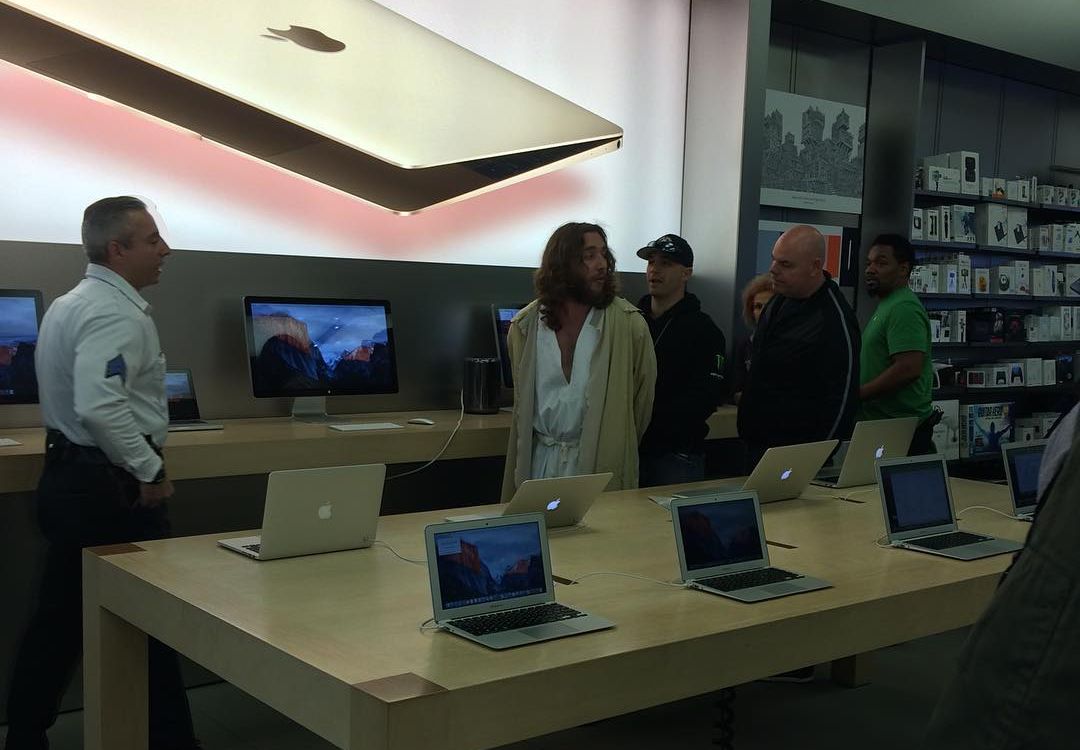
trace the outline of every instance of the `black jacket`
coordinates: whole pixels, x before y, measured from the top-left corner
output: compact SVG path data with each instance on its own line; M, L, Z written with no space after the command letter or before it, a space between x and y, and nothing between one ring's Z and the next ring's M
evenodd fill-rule
M753 447L771 447L836 438L843 440L851 436L858 406L860 333L855 315L835 283L828 277L821 288L805 301L775 295L763 311L753 339L751 368L738 409L739 435Z
M671 452L701 453L708 430L706 421L726 396L724 373L726 346L724 335L707 314L702 311L699 299L690 293L658 318L652 318L650 294L642 297L638 304L650 328L657 361L657 376L652 419L640 445L642 454L659 455Z

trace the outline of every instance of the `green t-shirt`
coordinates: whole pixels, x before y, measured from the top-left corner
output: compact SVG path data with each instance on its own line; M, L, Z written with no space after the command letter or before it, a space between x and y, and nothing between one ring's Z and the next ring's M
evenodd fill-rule
M859 418L863 420L915 416L922 420L931 414L931 391L933 372L931 357L931 340L929 319L925 309L915 293L905 286L895 290L883 299L863 331L860 363L861 385L872 381L890 366L892 356L902 352L920 351L925 354L923 369L919 378L895 392L862 403Z

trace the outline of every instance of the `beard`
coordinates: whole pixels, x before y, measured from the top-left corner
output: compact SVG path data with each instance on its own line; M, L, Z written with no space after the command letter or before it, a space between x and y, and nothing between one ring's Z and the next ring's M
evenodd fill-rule
M570 299L597 308L606 308L613 300L616 294L616 287L613 275L607 275L604 279L603 285L599 291L595 290L583 276L576 277L568 285L567 292Z

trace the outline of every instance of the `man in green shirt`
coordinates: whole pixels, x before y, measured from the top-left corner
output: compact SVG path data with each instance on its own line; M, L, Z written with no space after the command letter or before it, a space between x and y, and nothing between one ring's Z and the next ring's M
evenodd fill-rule
M932 437L932 369L930 324L925 308L907 283L915 261L913 248L908 240L900 235L885 234L876 238L869 251L865 279L868 293L879 298L878 307L863 331L860 363L861 383L860 392L861 406L859 420L868 420L915 416L919 421L908 455L922 455L936 453Z

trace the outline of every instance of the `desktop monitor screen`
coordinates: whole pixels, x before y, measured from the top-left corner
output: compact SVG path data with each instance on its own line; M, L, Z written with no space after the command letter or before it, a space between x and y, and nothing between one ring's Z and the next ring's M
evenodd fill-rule
M190 373L187 369L186 370L168 371L165 375L167 403L170 422L199 420L200 416Z
M294 397L396 393L398 388L390 302L383 300L313 299L282 297L244 297L245 319L251 377L255 397Z
M509 304L503 305L497 304L492 306L492 315L498 354L500 362L503 385L507 388L513 388L513 382L512 369L509 354L507 338L511 320L525 305L521 304Z
M38 402L38 389L35 365L35 355L42 312L42 294L35 290L0 290L0 404L32 404Z

